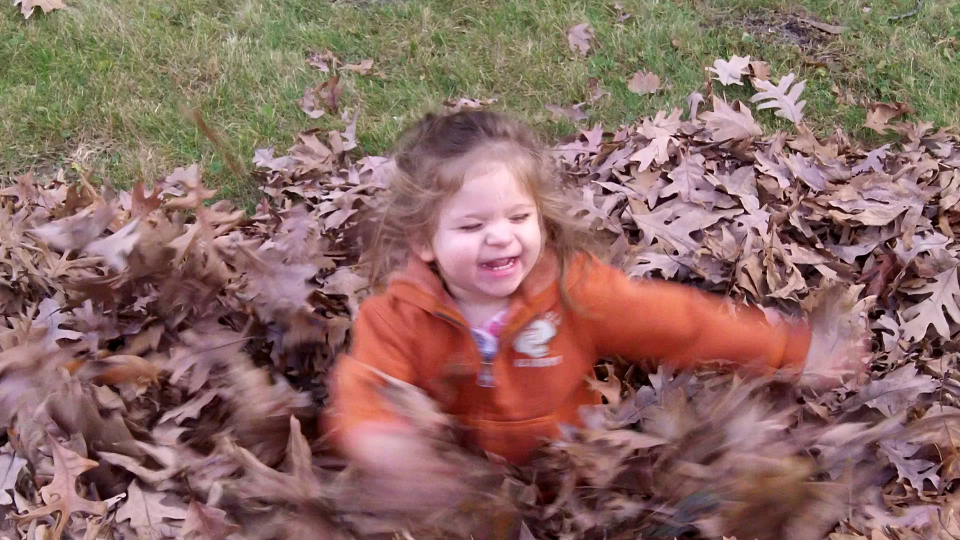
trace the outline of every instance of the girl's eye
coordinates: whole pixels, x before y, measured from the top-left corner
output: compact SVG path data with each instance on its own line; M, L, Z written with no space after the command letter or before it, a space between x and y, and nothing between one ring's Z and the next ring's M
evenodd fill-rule
M526 214L522 214L511 217L510 220L515 223L520 223L524 222L529 218L531 214L527 213Z
M482 226L482 224L476 223L478 224L474 224L466 225L458 227L459 230L466 232L475 232L480 230Z

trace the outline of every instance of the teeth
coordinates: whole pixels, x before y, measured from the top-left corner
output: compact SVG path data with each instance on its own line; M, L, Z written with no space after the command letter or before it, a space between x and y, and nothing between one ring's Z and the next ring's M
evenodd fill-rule
M515 264L516 258L508 258L504 264L494 266L489 263L485 263L485 266L493 270L502 270L507 269L511 267Z

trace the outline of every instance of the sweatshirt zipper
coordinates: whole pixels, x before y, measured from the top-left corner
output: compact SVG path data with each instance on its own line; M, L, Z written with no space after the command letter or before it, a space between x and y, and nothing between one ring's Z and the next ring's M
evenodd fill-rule
M482 353L472 334L471 328L461 320L441 311L434 311L433 315L457 327L468 334L469 339L472 344L474 349L479 357L480 357L481 369L482 370L485 364L492 372L492 360L487 362Z
M473 344L473 348L480 360L480 371L482 371L486 365L492 376L492 361L487 363L471 333L470 328L466 323L459 319L441 311L432 311L433 315L455 326L468 334L469 341ZM485 419L489 417L490 413L488 405L481 402L472 405L473 409L472 413L479 419ZM491 392L493 387L486 387L479 384L479 379L469 383L479 387L481 391ZM476 377L480 378L480 372L478 372Z
M462 328L468 329L466 324L455 318L441 311L434 311L433 315Z
M470 327L461 319L439 310L430 311L433 315L445 321L466 332L480 361L480 371L487 367L492 378L494 358L503 356L504 347L510 342L516 334L534 318L535 313L531 314L529 310L523 309L517 313L523 319L515 319L509 326L504 328L504 332L500 335L497 351L488 363L484 358L482 352L472 335ZM492 417L492 403L474 404L474 412L479 419L488 419ZM475 384L483 392L493 392L494 386L482 386L478 380L470 384ZM476 376L480 378L480 372Z
M527 310L521 310L517 314L523 317L520 319L516 319L507 326L498 338L498 345L494 358L503 355L505 344L509 344L519 331L528 324L533 317ZM464 330L469 334L470 340L474 343L474 347L481 359L481 364L487 364L492 368L493 358L488 363L484 358L482 352L473 337L471 328L465 322L442 311L432 311L433 315L454 325Z

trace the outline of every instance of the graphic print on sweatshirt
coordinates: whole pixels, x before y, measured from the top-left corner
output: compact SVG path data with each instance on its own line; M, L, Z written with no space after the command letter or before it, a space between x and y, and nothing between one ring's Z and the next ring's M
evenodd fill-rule
M530 358L519 358L514 361L514 367L549 367L559 364L562 360L562 356L548 356L550 352L549 344L558 333L558 327L561 322L559 314L552 312L548 312L541 318L534 320L521 331L516 338L513 345L516 352L527 356Z

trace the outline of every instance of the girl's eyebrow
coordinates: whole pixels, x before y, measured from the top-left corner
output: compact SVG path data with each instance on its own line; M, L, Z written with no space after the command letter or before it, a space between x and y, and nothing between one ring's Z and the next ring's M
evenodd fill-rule
M458 216L455 216L454 220L462 220L467 219L482 220L489 214L485 213L469 213L471 214L466 214Z
M527 202L523 202L513 206L510 210L513 212L523 210L531 210L536 208L535 204Z
M514 214L520 212L531 212L535 210L536 206L530 203L520 203L509 208L507 214Z
M510 207L506 213L511 214L520 211L531 211L536 208L534 204L530 203L520 203ZM474 213L466 214L454 217L455 220L472 219L482 220L489 216L489 212L476 212Z

